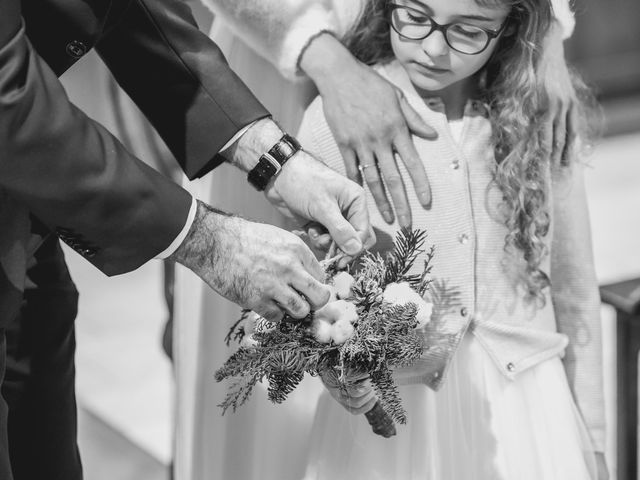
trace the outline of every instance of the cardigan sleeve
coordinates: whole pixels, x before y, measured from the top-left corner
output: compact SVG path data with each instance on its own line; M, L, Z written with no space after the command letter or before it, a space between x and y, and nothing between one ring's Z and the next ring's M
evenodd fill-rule
M583 165L577 163L570 168L555 175L552 188L553 216L553 230L551 246L551 294L559 331L570 337L564 361L565 367L575 400L584 418L596 451L604 451L605 432L600 301L593 259L590 225L583 176Z

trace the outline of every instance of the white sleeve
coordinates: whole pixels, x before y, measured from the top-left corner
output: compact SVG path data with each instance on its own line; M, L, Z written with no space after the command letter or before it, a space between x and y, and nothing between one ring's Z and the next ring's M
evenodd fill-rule
M345 12L358 11L363 0L201 0L216 15L220 17L236 34L259 54L275 65L286 78L293 79L300 75L297 68L299 57L309 40L323 31L328 31L341 38L358 16L353 16L351 23L344 21Z
M575 17L570 4L570 0L551 0L551 2L555 18L562 26L564 39L571 37L575 27Z
M182 243L186 237L195 219L196 214L197 210L197 202L196 198L192 196L192 200L189 212L182 229L169 246L163 251L154 258L157 259L166 259L175 252Z

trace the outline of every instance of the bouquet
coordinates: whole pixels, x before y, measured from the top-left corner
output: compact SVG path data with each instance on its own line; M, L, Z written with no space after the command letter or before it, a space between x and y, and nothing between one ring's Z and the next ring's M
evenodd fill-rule
M395 434L395 423L406 424L406 415L392 373L394 368L409 366L422 355L425 347L420 329L430 322L433 305L422 300L431 283L430 273L434 247L425 252L426 232L419 230L402 230L397 234L392 251L385 256L367 252L348 268L354 272L337 271L335 261L324 261L328 284L332 286L332 297L327 305L300 321L269 322L250 311L244 311L240 319L232 326L226 340L228 345L233 339L241 345L215 374L216 381L231 380L226 398L221 405L224 414L230 407L234 411L248 399L257 383L266 379L268 383L267 398L276 403L282 403L302 380L305 373L332 379L339 387L348 388L352 373L368 377L377 398L376 405L365 414L375 433L388 437ZM421 253L426 253L421 274L409 273Z

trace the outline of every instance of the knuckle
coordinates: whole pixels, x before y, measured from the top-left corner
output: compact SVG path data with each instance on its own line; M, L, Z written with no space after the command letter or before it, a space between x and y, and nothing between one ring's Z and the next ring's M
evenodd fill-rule
M390 188L398 187L402 185L402 180L400 176L396 174L391 174L386 176L386 180L387 184Z

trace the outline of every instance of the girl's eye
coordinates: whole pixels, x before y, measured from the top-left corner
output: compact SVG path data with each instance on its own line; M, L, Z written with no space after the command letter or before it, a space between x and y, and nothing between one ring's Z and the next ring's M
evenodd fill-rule
M417 11L404 8L403 7L399 12L401 20L407 23L415 23L424 24L430 22L430 18L427 16Z
M487 34L483 30L477 27L469 25L461 24L455 24L450 27L451 32L457 35L460 35L472 39L478 38Z
M410 12L407 12L407 13L409 20L415 23L425 23L429 22L429 18L423 15L417 15Z

